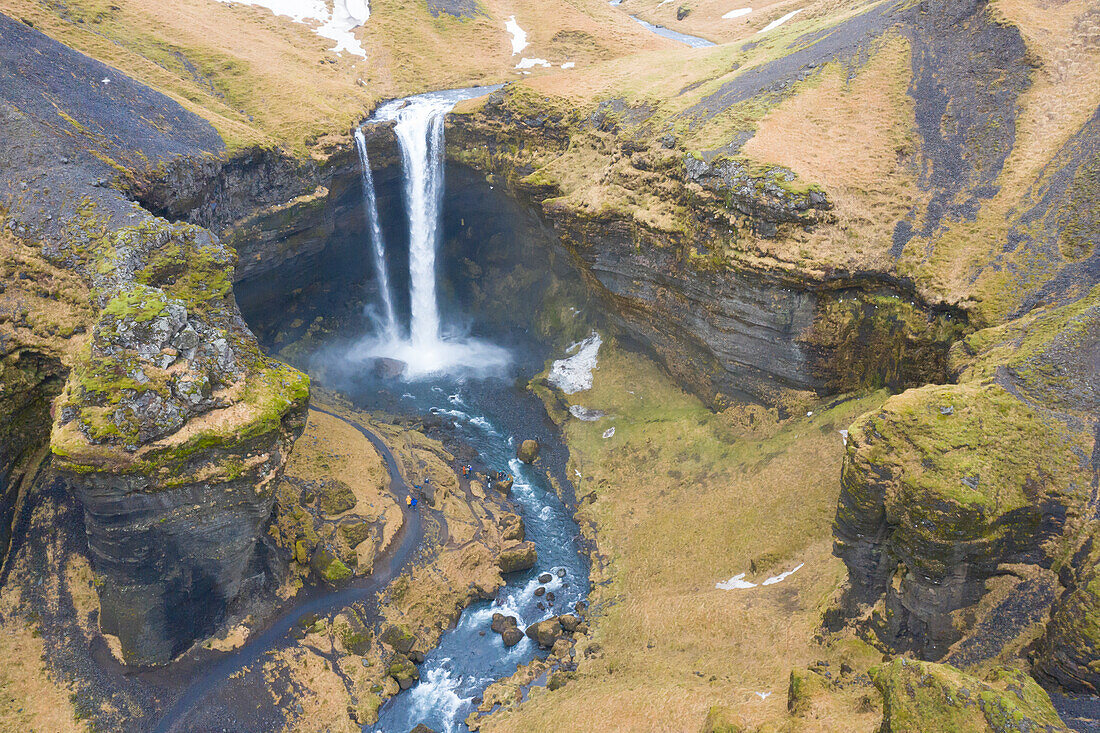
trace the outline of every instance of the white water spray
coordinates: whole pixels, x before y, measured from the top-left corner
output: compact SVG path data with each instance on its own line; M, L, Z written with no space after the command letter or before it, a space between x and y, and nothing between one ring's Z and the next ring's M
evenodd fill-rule
M436 292L436 256L439 243L444 185L444 117L458 101L485 93L486 89L468 89L422 95L384 104L370 121L393 122L401 154L405 186L405 198L409 235L410 317L408 339L401 339L395 329L360 344L349 356L364 359L390 358L404 363L403 378L414 379L442 373L485 375L501 372L511 360L507 350L476 339L460 338L442 332Z
M438 242L438 228L442 205L444 171L443 166L443 123L445 114L454 106L454 101L429 99L410 103L396 111L394 129L399 142L405 178L405 193L410 239L410 304L411 308L410 339L415 346L426 347L439 341L439 318L437 306L435 261Z
M389 338L397 338L397 326L385 255L385 247L377 207L376 197L365 138L361 129L356 129L354 136L362 170L362 185L365 214L367 218L383 310L381 328Z

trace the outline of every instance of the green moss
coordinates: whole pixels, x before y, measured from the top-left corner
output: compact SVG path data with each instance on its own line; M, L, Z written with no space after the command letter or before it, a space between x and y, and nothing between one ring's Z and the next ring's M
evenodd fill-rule
M322 574L325 580L331 583L339 583L350 579L353 573L339 558L333 558L331 562L326 567Z
M1019 670L1005 669L994 670L985 682L947 665L901 659L895 660L872 671L874 683L884 696L884 716L881 730L885 733L924 733L928 731L947 733L1002 733L1008 731L1043 731L1051 733L1068 731L1056 713L1047 694L1035 681Z
M103 313L119 319L139 323L148 322L160 316L167 306L167 299L163 293L148 287L135 286L132 290L123 293L111 299L103 309Z

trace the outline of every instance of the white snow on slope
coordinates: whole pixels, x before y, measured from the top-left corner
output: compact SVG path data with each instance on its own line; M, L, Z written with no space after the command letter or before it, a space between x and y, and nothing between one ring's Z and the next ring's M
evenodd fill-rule
M745 589L756 587L757 584L744 580L746 573L743 572L733 577L727 581L717 583L716 588L724 590Z
M505 27L511 36L512 54L515 55L521 52L528 45L526 32L518 25L514 15L505 22Z
M564 69L570 69L575 67L575 62L570 61L562 64L561 63L561 68Z
M724 590L743 589L757 588L757 584L744 579L746 574L744 572L734 576L727 581L716 583L716 588ZM760 585L767 586L781 582L796 572L805 565L801 563L793 569L765 579Z
M216 0L225 4L238 4L265 7L275 14L290 17L293 21L312 26L315 33L323 37L333 40L337 43L331 50L338 53L346 51L366 59L366 53L361 44L351 31L366 22L370 15L369 0L331 0L332 7L324 0Z
M770 577L763 581L762 585L766 586L775 584L780 582L796 572L804 566L804 562L800 564L791 570L775 576Z
M550 62L544 59L523 57L519 63L514 67L517 69L529 69L535 67L535 66L550 67Z
M803 10L799 9L794 11L793 11L770 23L757 33L765 33L778 27L785 23Z
M721 16L724 19L732 19L746 15L752 12L752 8L739 8L728 12Z
M591 389L593 382L592 372L597 366L598 353L602 340L597 332L593 331L591 336L570 346L566 352L569 356L553 362L548 378L549 382L566 394L573 394L580 391Z

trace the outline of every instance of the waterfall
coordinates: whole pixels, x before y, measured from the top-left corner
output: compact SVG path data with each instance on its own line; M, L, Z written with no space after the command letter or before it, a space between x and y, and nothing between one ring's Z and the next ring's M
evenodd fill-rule
M361 128L357 128L354 135L362 170L361 178L363 193L363 203L369 231L382 304L381 327L385 334L391 338L397 338L397 328L392 295L389 283L388 269L385 258L385 245L379 219L375 192L365 139Z
M404 181L404 194L409 237L410 322L407 339L400 336L394 319L385 261L385 248L380 229L372 184L367 195L370 175L362 133L355 134L364 168L364 195L386 314L393 326L376 336L366 338L353 349L351 359L367 361L382 358L403 363L402 378L413 380L443 373L481 375L501 373L512 360L507 350L480 340L443 332L437 299L436 262L440 238L444 183L444 118L457 102L485 93L493 88L473 88L431 93L386 103L380 107L368 122L392 122L400 151Z
M454 105L454 100L422 98L410 102L394 112L395 130L400 148L405 179L405 195L410 239L410 340L418 346L429 346L438 342L440 337L438 305L436 299L436 252L438 245L444 177L444 141L443 124L445 115Z

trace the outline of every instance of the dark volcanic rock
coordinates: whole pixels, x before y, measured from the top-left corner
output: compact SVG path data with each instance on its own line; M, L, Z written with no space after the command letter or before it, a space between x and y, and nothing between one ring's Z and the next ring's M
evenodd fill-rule
M224 145L210 124L165 97L7 17L0 14L0 203L7 227L29 250L82 281L91 294L87 324L73 323L92 332L86 349L57 358L59 342L11 344L23 353L5 369L38 362L38 380L4 381L22 393L20 409L31 418L40 397L65 380L47 431L30 418L24 423L29 441L49 442L54 464L84 508L89 551L100 585L101 628L119 637L126 662L162 663L212 631L246 589L267 583L271 573L263 543L277 481L289 447L303 428L309 381L293 370L264 358L236 308L231 289L234 253L206 230L153 217L107 183L120 177L128 183L153 168L180 164L181 159L216 159Z

